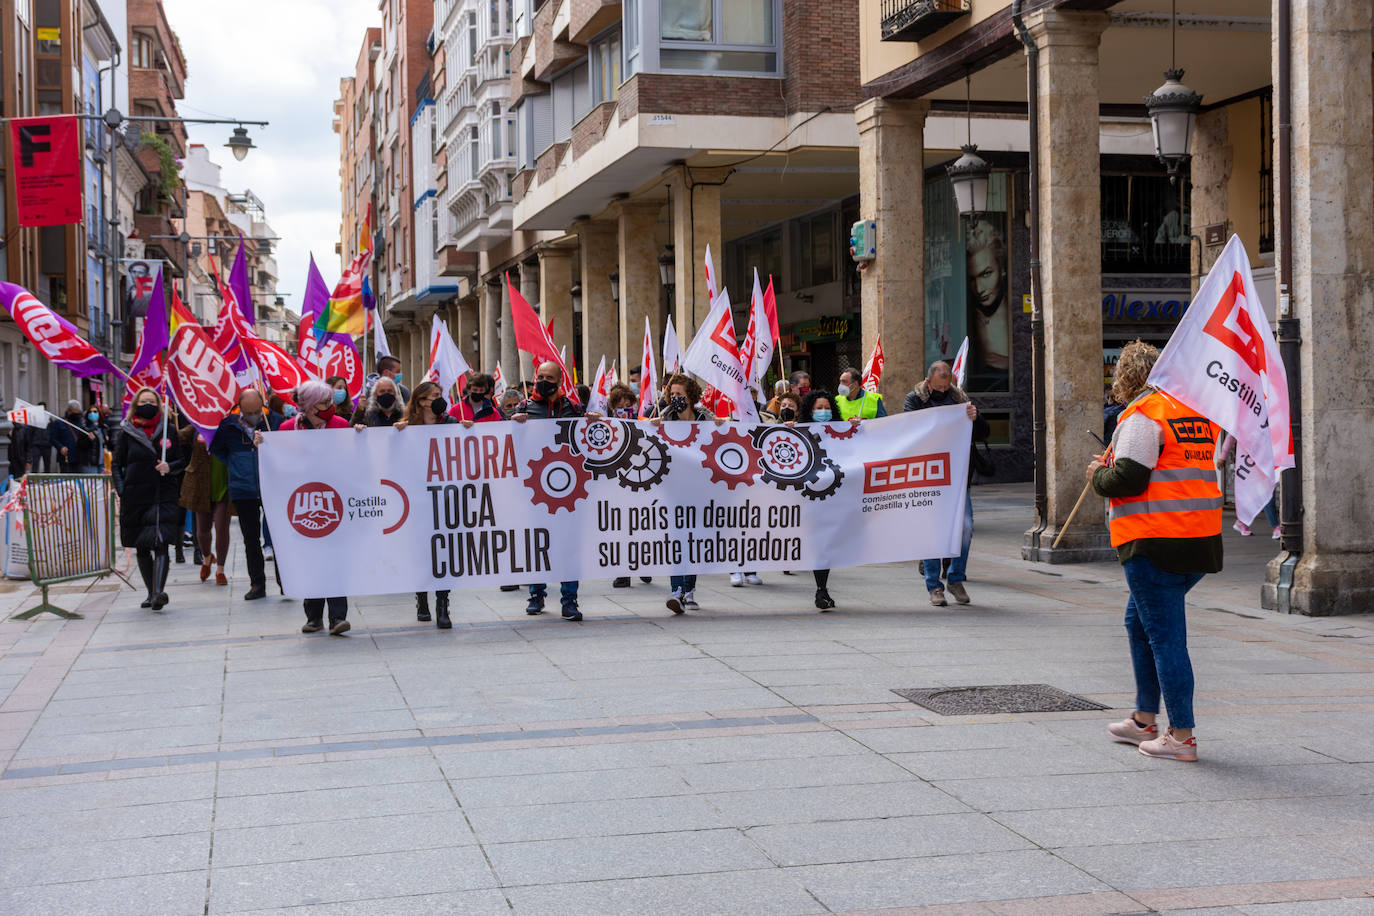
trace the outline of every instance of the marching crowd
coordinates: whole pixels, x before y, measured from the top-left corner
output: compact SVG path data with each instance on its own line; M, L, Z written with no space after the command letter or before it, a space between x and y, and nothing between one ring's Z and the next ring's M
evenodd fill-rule
M169 603L165 587L171 562L184 563L189 548L201 581L225 587L231 517L237 519L249 584L243 598L250 601L267 596L267 562L271 558L277 585L281 586L263 513L257 451L266 432L423 425L538 421L603 415L586 409L591 391L577 385L578 398L569 397L557 362L537 365L534 379L500 392L492 375L474 372L465 377L459 401L449 404L438 384L424 380L412 390L403 385L399 360L382 357L374 381L354 405L345 377L308 380L285 397L250 388L240 394L235 411L220 422L209 446L152 387L137 390L122 422L101 405L82 412L80 403L71 401L66 417L73 425L53 424L51 430L18 426L10 444L10 474L48 471L54 449L61 472L98 473L108 467L120 499L120 543L134 551L147 594L142 606L157 609ZM773 398L759 408L760 420L767 424L849 421L854 424L888 415L881 393L863 391L861 371L848 367L840 373L834 391L814 386L808 372L797 372L775 384ZM703 404L703 389L694 377L674 372L656 387L645 419L655 424L670 420L720 424L727 421ZM932 605L971 602L963 585L972 533L972 498L966 499L963 550L958 557L922 561ZM967 402L976 442L987 438L988 429L944 362L937 362L905 400L905 410ZM304 632L349 630L347 596L306 598ZM606 417L639 419L639 367L606 394ZM698 609L695 574L671 575L666 607L676 614ZM431 606L428 593L416 594L416 618L450 629L450 592L438 591ZM579 621L578 581L560 582L558 596L562 618ZM828 589L829 570L813 570L815 607L824 612L836 607ZM527 584L527 615L542 615L549 597L547 583ZM732 587L764 584L755 570L729 574ZM631 576L615 578L614 588L631 588ZM509 583L503 592L523 588Z

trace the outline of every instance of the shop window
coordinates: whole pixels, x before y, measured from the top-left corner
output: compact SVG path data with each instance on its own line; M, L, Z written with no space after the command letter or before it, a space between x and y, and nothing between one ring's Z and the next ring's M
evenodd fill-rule
M1013 422L1010 410L984 409L980 407L979 412L980 417L987 421L991 430L988 440L988 445L995 448L1000 447L1011 447L1013 439Z
M835 210L828 211L800 218L794 221L793 244L793 266L792 289L801 289L832 283L836 278L838 246Z
M1189 186L1186 180L1171 184L1167 176L1160 174L1141 175L1104 173L1101 178L1101 237L1102 269L1103 273L1187 273L1189 269L1190 216L1189 209Z

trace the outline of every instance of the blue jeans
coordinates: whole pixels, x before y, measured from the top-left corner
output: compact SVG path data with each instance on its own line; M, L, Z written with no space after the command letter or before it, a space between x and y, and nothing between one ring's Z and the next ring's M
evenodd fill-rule
M672 592L684 591L682 592L694 591L697 577L694 573L689 575L670 575L670 588Z
M1136 711L1158 715L1162 691L1171 729L1190 729L1194 727L1193 701L1194 679L1186 639L1185 594L1203 578L1202 574L1179 574L1162 571L1145 556L1135 556L1125 562L1123 568L1130 592L1125 618L1137 688Z
M1279 515L1276 506L1276 497L1273 495L1263 508L1263 512L1268 523L1271 529L1279 526Z
M973 510L970 491L966 495L962 544L962 549L959 556L951 560L946 581L951 585L964 582L966 578L966 569L973 530ZM942 587L941 576L941 558L923 560L922 565L928 592Z
M577 598L579 585L579 581L565 581L560 583L560 604L566 606L576 602ZM529 593L531 597L546 598L547 594L547 585L543 583L529 585Z

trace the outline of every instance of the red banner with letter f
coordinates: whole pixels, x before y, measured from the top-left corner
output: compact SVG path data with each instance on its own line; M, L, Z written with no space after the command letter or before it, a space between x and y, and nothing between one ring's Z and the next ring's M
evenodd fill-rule
M10 121L11 159L18 226L43 226L81 223L83 219L83 189L80 127L77 117L68 116L21 118Z

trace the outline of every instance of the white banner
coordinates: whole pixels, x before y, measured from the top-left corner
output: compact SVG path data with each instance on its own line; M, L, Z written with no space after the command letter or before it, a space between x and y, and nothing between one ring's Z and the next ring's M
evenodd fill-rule
M284 431L266 434L259 450L263 500L285 592L296 597L390 593L638 575L810 569L950 556L960 553L971 428L962 404L862 422L788 426L667 422L657 429L647 422L598 419L377 429Z

